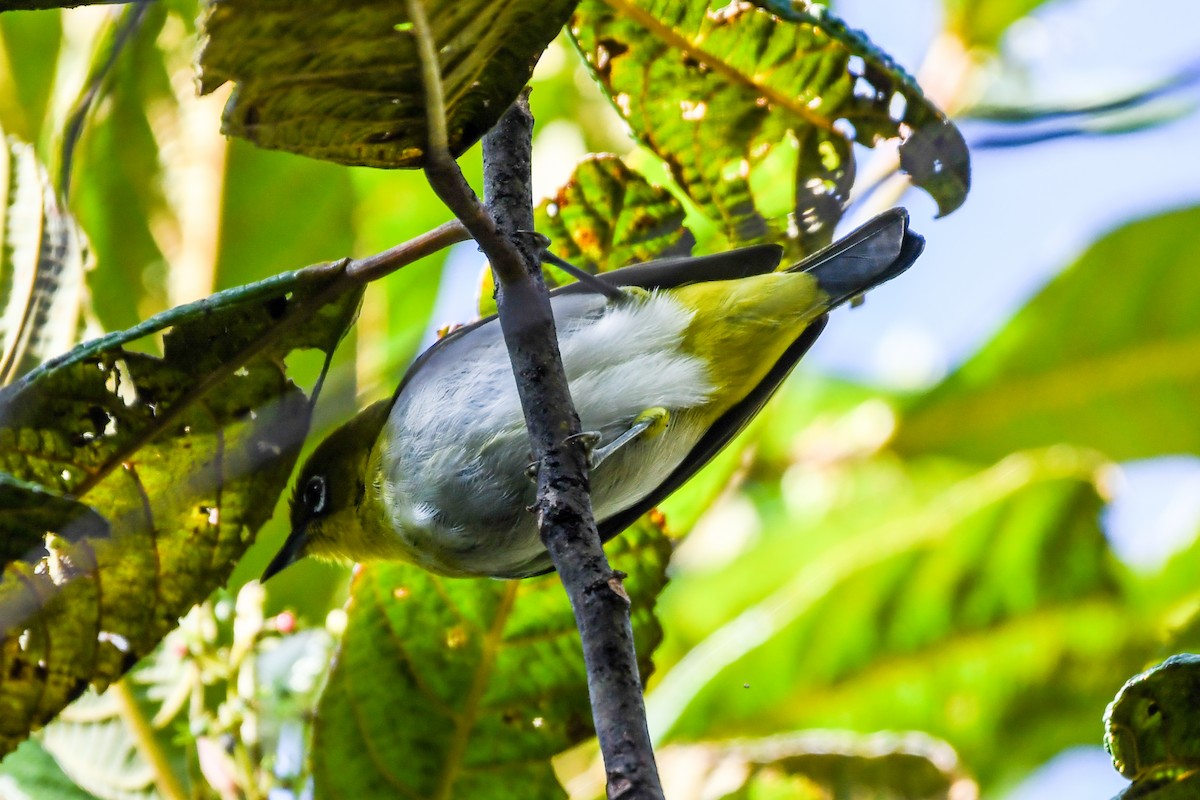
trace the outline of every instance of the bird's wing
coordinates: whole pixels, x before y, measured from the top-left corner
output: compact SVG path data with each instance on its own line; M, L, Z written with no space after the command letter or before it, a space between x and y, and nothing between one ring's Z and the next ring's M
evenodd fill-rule
M813 273L823 290L831 297L831 308L905 271L923 250L923 238L908 230L908 215L903 209L894 209L880 215L842 239L788 269ZM748 396L719 418L672 474L632 506L597 523L602 540L608 541L672 493L708 462L750 422L816 340L829 318L823 315L810 324ZM688 283L734 279L774 271L780 260L783 249L776 245L759 245L707 256L661 259L601 274L599 278L618 286L636 286L647 289L670 288ZM495 314L452 332L424 352L412 365L396 393L400 393L415 374L451 342L473 335L498 336L498 330L486 329L498 320ZM607 300L584 284L576 283L551 291L552 298L560 297L559 311L565 304L573 307L570 313L585 313L592 303L603 303Z
M603 273L598 277L616 286L634 286L647 289L665 289L688 283L735 279L773 271L779 264L783 251L779 245L765 244L709 255L693 257L674 257L647 262ZM497 315L492 315L457 329L440 339L421 354L410 366L396 392L397 396L412 379L414 375L450 343L462 339L498 321ZM575 307L583 297L606 302L605 298L583 283L573 283L550 292L551 298L561 297Z
M906 271L921 253L924 243L922 237L908 230L908 215L903 209L894 209L878 216L846 237L789 269L813 274L821 287L831 298L830 309ZM829 318L823 315L808 326L749 395L720 418L666 480L629 508L598 522L601 539L606 541L619 533L677 489L706 464L738 434L761 409L816 340Z

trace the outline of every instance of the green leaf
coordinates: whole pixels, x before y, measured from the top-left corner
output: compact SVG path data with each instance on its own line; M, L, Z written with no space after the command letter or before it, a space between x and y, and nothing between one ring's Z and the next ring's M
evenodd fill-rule
M20 559L37 561L44 555L46 533L51 532L68 541L75 542L82 538L106 538L110 532L108 522L93 509L69 497L48 490L41 486L0 473L0 555L5 563Z
M919 733L883 733L862 735L841 731L810 731L751 739L742 739L663 748L657 755L669 782L674 764L684 763L691 787L703 788L703 796L738 798L802 798L851 797L878 800L948 800L972 785L966 776L955 751L946 743ZM745 781L730 794L731 775L742 774Z
M208 93L229 80L237 84L223 117L223 131L261 145L346 164L393 168L423 166L426 143L426 108L415 36L401 4L384 0L349 4L327 0L300 5L284 0L213 0L206 13L200 63L201 91ZM496 122L529 79L538 56L561 28L574 4L571 0L523 0L448 2L424 3L441 63L450 149L460 155Z
M945 215L963 202L969 183L968 152L959 132L924 97L913 80L883 53L830 14L776 8L787 20L746 4L652 2L648 0L586 0L571 19L570 30L594 74L640 142L665 161L679 186L732 244L769 240L789 243L794 257L829 243L855 176L852 142L871 146L901 136L901 161L917 183L931 193ZM769 209L763 195L769 192L790 198L784 206ZM789 235L789 213L799 231Z
M286 481L307 428L310 401L285 375L284 356L301 347L331 352L357 306L362 292L346 286L337 269L321 268L287 274L169 311L132 329L90 342L43 366L0 393L0 468L18 479L85 502L109 521L111 536L51 542L50 552L36 568L10 562L0 583L0 750L9 751L34 727L44 724L90 683L102 688L152 649L185 611L226 580L236 561L270 513ZM144 336L164 333L162 359L128 349Z
M545 200L535 209L536 229L551 239L551 248L557 255L594 274L670 255L685 255L690 249L683 223L684 211L680 203L663 188L654 186L628 168L620 158L611 155L589 157L578 165L570 180L551 198Z
M579 268L595 274L669 255L686 255L691 250L692 238L683 227L685 213L680 203L665 189L653 185L632 170L617 156L599 154L580 162L569 180L553 197L543 200L535 209L535 230L551 239L550 250ZM485 317L496 312L491 273L484 274L478 312ZM553 288L573 282L574 278L546 263L542 271L549 287Z
M312 752L317 796L387 797L512 797L516 786L522 798L565 797L550 766L550 757L593 735L581 647L570 606L556 574L523 581L446 579L407 564L382 564L361 568L353 583L349 624L319 708ZM643 678L651 672L650 656L662 635L652 607L664 584L670 541L656 528L643 522L622 534L607 547L614 567L630 574L625 585L631 597L634 634Z
M1154 634L1133 624L1117 599L1117 572L1096 518L1101 503L1092 483L1102 462L1085 453L1048 451L1017 455L979 473L952 480L945 469L915 471L905 483L887 477L845 486L838 508L815 525L826 529L827 543L814 554L808 541L819 533L781 521L795 554L790 561L774 548L773 563L795 564L799 553L810 552L802 567L750 573L762 584L782 572L782 584L698 644L655 685L647 698L652 730L659 738L678 721L681 737L748 735L803 727L923 730L948 740L985 781L1021 773L1069 744L1096 738L1098 710L1111 691L1111 664L1138 663ZM744 573L708 576L691 593L721 596L727 584L747 579ZM1039 731L1000 753L991 744L1019 718L1024 729ZM672 607L688 606L692 598L676 595L689 589L682 579L673 584ZM1044 702L1043 695L1056 695L1061 703Z
M4 202L0 215L0 385L8 383L51 356L64 352L76 341L85 272L90 263L85 237L71 216L62 207L45 168L38 162L31 146L8 140L0 153L0 197Z
M90 691L74 702L40 733L38 738L43 747L53 756L63 770L79 787L104 800L157 800L162 796L157 789L155 767L146 758L137 739L122 716L122 702L138 702L124 684L118 684L100 696ZM180 774L184 765L184 754L177 748L172 748L174 774ZM117 696L118 690L130 693L124 700ZM164 745L167 737L163 736L157 744Z
M3 51L0 62L7 61L6 80L0 83L0 116L9 133L29 142L39 141L48 109L54 96L54 87L57 74L57 61L62 43L62 22L60 14L0 14L0 41Z
M1200 275L1195 268L1200 252L1195 232L1200 224L1200 206L1134 222L1102 238L1035 297L988 345L941 384L917 400L905 415L894 445L902 453L941 452L976 460L993 460L1014 449L1064 443L1097 449L1116 460L1138 459L1173 453L1200 452L1200 428L1195 423L1195 409L1200 406Z
M41 744L35 740L29 740L24 742L12 753L5 758L0 770L0 795L10 800L36 800L40 798L52 798L56 800L96 800L95 796L81 789L71 780Z
M969 47L995 49L1004 33L1013 23L1037 9L1046 0L943 0L947 16L947 28L952 31Z
M124 330L171 305L169 299L170 259L180 257L183 226L197 226L197 219L180 220L165 187L188 186L187 197L199 192L194 164L204 163L182 129L167 133L161 128L163 120L178 119L185 113L170 85L170 53L156 45L168 14L160 1L149 5L140 31L128 43L112 68L110 93L93 111L82 133L73 158L72 207L89 236L98 267L87 276L92 306L103 330ZM203 259L192 258L186 265L191 273L203 268ZM93 53L93 63L105 54ZM169 147L163 139L174 135Z

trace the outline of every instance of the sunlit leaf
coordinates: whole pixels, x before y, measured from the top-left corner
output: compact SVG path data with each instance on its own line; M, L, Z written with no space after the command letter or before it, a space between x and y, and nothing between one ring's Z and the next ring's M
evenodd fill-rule
M597 273L669 255L685 254L688 243L683 226L684 210L678 201L662 188L653 186L614 156L596 156L581 162L570 179L553 197L542 202L535 210L536 229L551 239L551 250L579 267Z
M156 766L146 758L136 735L130 728L122 714L122 702L138 702L125 686L113 686L101 696L89 691L73 703L40 733L39 741L77 785L102 800L156 800L161 796L156 785ZM171 767L179 774L183 772L183 758L179 748L173 747L170 754L176 758ZM118 697L118 690L126 693L126 697Z
M879 800L953 800L975 789L950 745L919 733L885 733L862 735L841 731L808 731L753 739L745 739L666 747L656 754L669 793L673 787L672 779L693 789L687 796L770 798L820 798L841 796ZM730 795L732 776L739 773L744 777L737 791Z
M668 255L687 255L693 239L683 227L684 211L679 201L664 189L653 185L631 170L617 156L601 155L580 162L569 180L553 197L543 200L535 209L535 230L551 239L550 251L580 268L594 274ZM490 273L486 273L480 293L479 314L484 317L496 312ZM552 288L572 282L574 278L547 263L543 270L547 285Z
M47 110L53 98L58 65L57 61L62 43L62 22L59 14L0 14L0 43L10 66L8 80L0 81L0 116L9 133L29 142L40 141ZM20 69L12 70L13 64L20 64Z
M829 244L855 175L851 142L872 146L900 136L902 165L937 200L941 213L949 213L964 201L969 181L968 154L960 134L924 97L912 79L887 56L827 12L776 9L786 20L746 3L676 3L635 0L587 0L574 13L569 28L594 73L639 141L663 159L681 188L733 244L768 240L790 242L793 257ZM780 208L764 208L764 183L776 194L781 182L792 201ZM789 232L789 214L794 218L795 238Z
M1017 448L1064 443L1093 448L1121 460L1200 451L1200 427L1195 424L1195 409L1200 406L1200 275L1194 267L1200 257L1200 242L1194 234L1200 224L1200 206L1135 222L1106 235L1037 295L986 347L941 384L918 399L904 417L894 446L903 453L943 452L978 460L995 459Z
M167 16L164 2L149 3L140 33L128 42L112 68L112 89L85 125L73 158L72 207L88 234L98 267L88 275L91 305L103 330L124 330L169 306L169 269L182 225L198 225L196 220L179 220L171 206L169 185L188 187L188 193L197 193L196 175L171 170L182 159L196 156L183 146L179 102L171 87L169 55L155 45ZM188 268L198 269L194 259Z
M0 583L0 747L9 751L34 727L45 723L90 683L102 688L148 652L188 608L222 583L269 513L287 478L307 428L309 398L287 378L282 358L301 347L331 351L357 307L359 291L346 291L334 270L289 273L170 311L135 328L88 343L43 366L0 393L0 469L55 494L77 498L101 514L111 525L110 537L50 541L49 554L34 568L10 562ZM143 337L164 332L162 359L127 348Z
M42 745L35 740L26 740L17 750L6 757L0 770L0 794L18 800L26 798L53 798L57 800L96 800L95 796L80 789L64 772Z
M992 49L996 48L1003 34L1012 24L1037 9L1046 0L942 0L948 17L947 27L963 40L966 45Z
M0 333L0 385L8 383L51 356L63 353L76 341L85 270L90 265L85 237L71 216L63 208L44 167L38 163L32 147L9 140L0 152L0 197L5 205L0 211Z
M1016 456L978 474L952 482L935 472L906 485L865 482L839 501L846 508L821 520L837 536L807 562L756 573L761 582L783 573L783 584L699 644L664 676L648 697L652 729L662 735L679 714L680 736L753 735L799 727L924 730L948 740L987 781L1028 768L1065 746L1096 736L1096 715L1114 664L1137 663L1131 639L1144 649L1151 633L1129 629L1118 596L1117 574L1096 520L1100 505L1092 481L1101 462L1083 453L1048 452ZM1040 733L1000 752L991 744L1017 718ZM709 576L694 591L719 597L732 577ZM1038 708L1038 696L1057 694L1054 710ZM805 529L786 531L803 541ZM902 505L895 499L915 495Z
M349 164L383 167L420 167L426 145L426 109L414 32L401 3L379 0L348 5L332 0L296 4L282 0L213 0L204 19L204 43L200 58L202 91L208 92L230 80L237 85L225 111L223 130L263 146ZM424 2L441 64L451 151L458 155L482 136L508 107L531 76L534 62L564 23L574 3L569 0L506 0L502 2L428 2Z
M550 766L550 757L593 735L580 642L568 600L556 575L521 581L446 579L402 563L362 567L353 584L348 628L319 708L313 751L318 796L511 798L515 786L522 798L565 797ZM632 600L632 619L643 679L651 671L650 657L662 634L652 608L664 582L669 540L655 527L641 522L613 541L608 548L613 566L630 574L625 583Z

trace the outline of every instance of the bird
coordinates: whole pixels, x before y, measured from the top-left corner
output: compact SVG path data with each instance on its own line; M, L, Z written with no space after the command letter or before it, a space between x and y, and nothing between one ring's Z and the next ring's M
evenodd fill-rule
M923 251L924 238L910 230L907 211L897 208L881 214L837 242L786 269L778 270L784 250L776 244L754 245L711 255L665 258L615 270L551 291L551 305L564 368L589 450L591 497L599 534L607 542L667 497L720 451L757 414L825 328L829 311L905 271ZM291 504L291 532L263 576L264 581L304 556L346 561L403 560L442 576L517 579L543 574L554 569L529 509L536 496L536 477L524 417L497 316L491 316L447 334L416 359L391 397L367 406L318 445L300 469Z

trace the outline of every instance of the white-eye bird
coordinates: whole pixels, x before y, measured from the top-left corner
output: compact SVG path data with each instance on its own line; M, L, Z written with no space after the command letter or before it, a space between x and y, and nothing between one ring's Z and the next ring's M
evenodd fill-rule
M552 291L552 308L569 388L592 449L591 488L594 513L603 540L613 537L681 485L716 454L754 417L818 336L831 309L906 270L920 253L924 239L908 230L907 212L895 208L790 269L775 272L783 251L776 245L754 246L710 256L665 259L604 273L598 279L623 289L617 297L583 281ZM321 443L302 468L291 510L292 532L263 579L305 555L353 560L402 559L447 576L528 577L552 569L529 507L537 489L530 477L530 445L510 363L497 318L490 317L443 337L415 362L392 397L369 406Z

